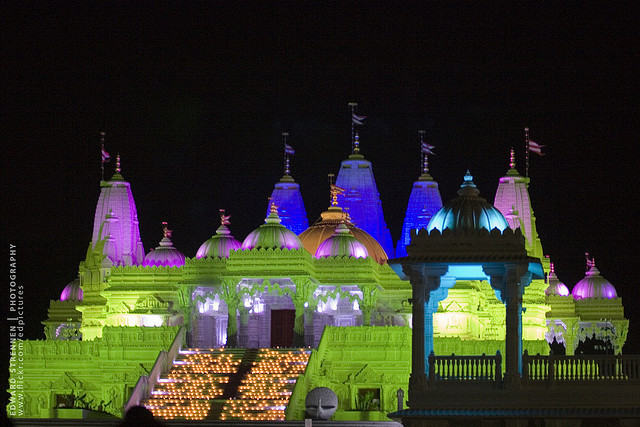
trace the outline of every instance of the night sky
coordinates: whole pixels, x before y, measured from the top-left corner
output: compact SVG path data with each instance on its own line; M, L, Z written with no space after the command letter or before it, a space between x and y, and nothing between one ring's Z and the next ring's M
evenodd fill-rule
M570 288L584 275L584 251L592 252L603 275L614 284L632 321L626 352L640 352L640 319L637 265L639 248L638 109L638 39L632 13L620 2L598 8L575 2L554 8L532 4L469 7L467 3L409 3L393 8L392 2L364 4L263 2L210 2L167 10L126 2L92 2L53 7L42 4L9 11L4 27L2 117L4 144L3 199L6 238L18 248L19 279L27 288L28 337L44 338L41 324L49 303L76 274L91 237L94 209L100 192L99 131L107 131L106 150L122 155L122 174L132 184L145 250L158 245L163 219L174 229L174 244L190 258L218 226L218 208L227 208L235 237L241 240L264 220L268 195L282 174L281 131L290 131L290 143L296 150L292 174L301 187L310 223L328 206L327 173L337 173L339 164L351 151L349 101L359 102L359 113L369 116L361 132L361 152L371 161L394 242L399 236L412 182L420 175L417 129L426 129L427 141L436 147L430 168L445 201L452 198L469 167L483 196L493 202L498 179L507 171L509 146L517 148L518 168L524 174L524 126L530 127L532 139L546 146L546 157L532 156L530 192L543 247L555 263L558 275ZM112 163L106 165L107 177L114 173Z

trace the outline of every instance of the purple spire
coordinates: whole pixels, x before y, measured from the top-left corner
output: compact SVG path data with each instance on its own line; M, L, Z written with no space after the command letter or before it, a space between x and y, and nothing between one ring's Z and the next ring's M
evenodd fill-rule
M130 185L120 174L119 154L117 160L116 172L110 180L101 182L101 189L94 216L94 221L91 245L93 249L98 248L100 243L104 240L103 253L108 256L114 265L140 265L144 259L144 250L140 236L137 212Z

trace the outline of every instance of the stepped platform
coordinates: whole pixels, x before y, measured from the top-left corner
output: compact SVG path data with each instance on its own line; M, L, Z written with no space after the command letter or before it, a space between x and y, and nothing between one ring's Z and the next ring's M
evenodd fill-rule
M257 349L192 349L182 349L169 372L163 375L158 381L147 400L142 403L158 418L166 420L281 421L285 420L285 410L298 377L305 371L311 351L307 349L273 349L269 348Z

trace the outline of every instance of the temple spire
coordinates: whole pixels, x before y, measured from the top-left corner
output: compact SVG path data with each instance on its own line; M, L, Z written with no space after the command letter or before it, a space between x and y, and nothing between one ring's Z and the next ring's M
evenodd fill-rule
M120 162L120 154L118 153L116 157L116 166L115 171L118 175L121 171Z
M425 142L425 136L426 132L423 130L418 130L421 158L420 166L421 170L421 174L417 181L413 183L406 210L401 234L395 249L395 257L402 257L407 256L406 248L410 243L412 230L418 230L426 227L431 219L442 207L442 203L441 196L439 192L438 184L429 173L428 154L434 154L432 151L435 147Z

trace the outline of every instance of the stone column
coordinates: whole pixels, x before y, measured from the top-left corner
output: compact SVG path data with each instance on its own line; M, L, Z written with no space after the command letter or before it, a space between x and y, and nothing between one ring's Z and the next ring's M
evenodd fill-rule
M425 285L421 276L416 277L410 276L412 288L412 366L409 384L409 406L415 406L420 400L419 395L426 390L427 383L425 366L427 354L425 354Z
M495 289L500 291L500 296L505 306L506 316L505 320L506 330L505 338L504 383L506 387L517 387L520 382L522 371L522 298L525 287L530 283L532 276L528 271L528 263L502 263L498 265L486 265L482 268L490 277L491 286Z
M506 308L506 317L505 322L506 326L505 347L505 369L504 380L507 385L514 384L518 384L522 370L522 320L521 316L522 310L522 288L512 275L508 273L506 283L506 291L504 294L504 300Z
M240 319L240 324L238 330L238 343L240 347L246 348L248 343L249 338L248 333L249 335L248 324L249 316L249 312L247 308L241 305L239 309Z
M238 339L237 334L238 330L237 325L237 318L238 302L231 301L227 303L228 314L227 331L227 338L226 347L238 347Z
M433 314L437 309L439 301L446 297L448 290L447 288L440 289L441 281L441 276L447 272L449 266L438 264L421 264L402 266L405 273L410 279L412 287L412 369L409 386L409 406L412 406L411 402L417 403L421 400L420 396L427 386L428 362L429 355L433 349Z
M304 347L304 314L305 312L304 301L295 299L294 304L295 310L294 331L293 345L296 347Z

